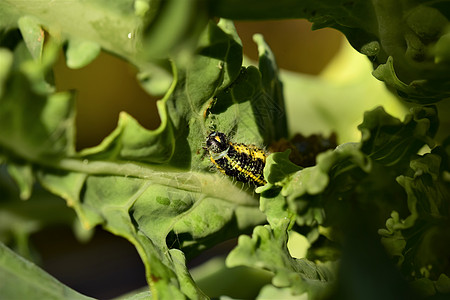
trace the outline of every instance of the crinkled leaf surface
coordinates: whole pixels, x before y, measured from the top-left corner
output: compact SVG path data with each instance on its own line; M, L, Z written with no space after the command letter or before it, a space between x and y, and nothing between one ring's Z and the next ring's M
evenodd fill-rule
M70 1L48 1L28 2L8 0L0 2L0 59L0 162L7 162L24 198L29 196L35 175L41 184L62 197L73 207L86 227L101 225L133 242L144 261L153 298L201 298L205 296L196 286L185 267L185 254L192 255L224 239L244 232L267 219L270 225L255 227L253 238L243 237L229 259L233 263L266 268L275 273L273 285L264 290L277 294L320 294L334 274L321 264L312 264L311 260L335 258L326 251L343 243L343 270L337 285L352 290L357 285L360 298L367 296L406 295L396 293L397 287L381 291L376 283L401 283L380 255L381 251L370 234L393 212L385 238L387 252L401 259L401 268L419 278L416 285L426 295L448 292L448 277L440 273L445 267L445 247L436 241L436 236L447 238L448 213L444 199L448 199L448 157L437 152L410 162L422 145L430 145L438 124L434 108L417 109L402 122L389 116L381 109L369 112L360 128L363 138L360 144L345 144L318 157L316 166L299 170L288 162L286 154L276 154L269 158L265 174L269 184L256 190L261 193L260 210L256 194L210 171L210 163L202 149L205 136L212 130L223 131L236 141L261 145L286 135L281 86L273 57L260 35L254 37L260 52L259 67L242 68L241 44L230 22L206 25L206 12L236 18L302 17L314 22L314 28L333 27L345 33L354 48L370 57L376 68L374 75L395 89L402 97L424 104L448 97L448 66L445 1L407 1L401 4L390 1L264 1L239 3L232 0L187 3L181 0L157 1ZM138 66L140 80L146 90L166 95L157 103L163 124L155 131L144 130L130 115L122 112L117 128L99 146L74 152L72 94L54 92L49 71L64 42L69 66L79 67L89 63L101 47ZM312 132L331 129L346 133L345 123L358 102L366 109L368 98L380 98L360 80L345 86L327 80L326 75L319 80L302 76L292 93L300 104L309 95L314 109L301 110L308 118L293 115L298 128ZM296 230L307 236L311 246L306 259L294 260L286 248L288 230ZM337 105L328 99L341 100L349 95L356 101ZM310 122L310 111L319 111L320 122ZM353 66L344 64L340 70L354 70ZM43 44L43 28L50 38ZM158 59L172 57L171 63ZM443 160L439 168L436 156Z
M231 252L227 258L227 265L231 267L239 265L243 265L266 269L275 273L271 283L277 287L289 287L291 295L300 295L306 293L313 298L318 297L326 292L326 288L333 284L335 277L332 263L320 264L316 264L306 259L295 259L290 256L287 247L287 226L290 220L286 220L283 225L272 230L269 225L255 227L251 238L247 236L240 236L238 246Z
M134 15L133 1L110 1L98 0L86 2L82 1L35 1L26 3L22 1L8 0L0 2L2 25L3 28L13 28L20 18L31 18L44 27L51 34L59 37L63 39L69 39L73 36L78 37L83 37L87 40L96 42L102 46L102 48L110 50L120 55L124 55L136 53L136 39L129 39L128 33L136 31L142 19Z
M265 42L262 35L256 33L253 38L258 47L259 59L259 63L258 67L261 73L261 79L264 93L258 98L258 105L254 105L255 115L258 119L258 124L273 124L273 128L270 126L266 126L259 131L264 135L266 144L273 140L277 140L284 137L287 137L287 124L285 118L285 107L283 93L283 86L279 77L279 73L275 58L269 47Z
M238 247L232 251L227 260L230 265L247 265L272 270L275 274L272 284L279 288L289 288L290 292L300 294L308 290L313 296L315 284L324 285L323 278L318 281L294 281L295 276L303 277L301 272L320 267L306 264L293 268L296 275L288 276L285 269L279 266L291 266L292 259L284 244L287 239L286 230L297 230L306 235L312 245L307 256L315 259L328 260L333 257L331 250L337 246L329 248L323 246L332 245L331 239L341 245L343 253L342 269L335 289L326 289L331 295L346 297L356 294L362 297L367 293L383 297L390 295L402 297L410 294L405 282L383 254L381 245L375 234L377 226L381 224L391 208L404 209L405 198L395 178L407 171L405 163L415 156L420 147L430 140L435 133L436 113L434 108L413 109L403 122L390 116L383 110L378 108L366 113L364 120L359 128L363 133L361 142L344 144L331 151L320 154L317 158L317 165L299 170L288 161L288 152L269 155L264 174L270 183L257 189L261 194L261 209L266 215L270 225L256 227L251 238L241 235ZM373 280L378 280L382 285L394 281L396 286L382 292L377 290ZM332 226L333 231L327 233L322 226ZM394 152L384 151L387 144L391 145ZM354 283L365 287L359 291L353 287ZM385 272L392 274L383 279L379 277ZM272 255L282 250L283 254ZM366 273L368 269L372 270L370 275ZM401 152L394 153L399 147ZM285 277L293 280L286 282Z
M414 155L434 135L437 121L435 110L431 108L424 108L412 111L403 122L388 115L384 110L378 108L366 113L363 123L359 127L362 132L362 140L360 144L350 143L340 145L334 151L330 151L317 155L317 165L294 172L288 172L284 177L277 174L280 168L286 171L292 168L287 160L276 159L283 154L274 154L268 160L265 177L275 186L283 186L279 193L285 197L289 206L297 215L297 222L302 225L322 224L327 213L323 209L327 207L324 201L344 199L350 196L349 192L355 192L353 184L359 185L367 180L374 186L360 191L366 197L378 190L383 186L395 184L395 172L400 175L404 165L398 162L402 160L409 162L410 157ZM391 175L376 179L383 172ZM265 186L263 190L268 190L271 186ZM331 214L336 207L329 208ZM279 182L271 181L272 176ZM374 185L375 181L380 185Z
M171 54L187 48L195 49L195 41L199 36L207 22L206 13L207 7L198 3L190 3L191 5L179 0L159 1L135 1L131 0L111 1L100 0L88 1L47 1L27 2L12 0L5 0L0 4L1 28L7 28L16 27L18 21L22 31L27 33L27 45L32 46L28 41L36 40L33 28L39 28L34 24L43 26L51 34L63 39L76 40L84 39L86 47L88 42L98 44L103 48L125 57L132 61L145 61L144 57L154 59L162 57L166 58ZM32 47L34 53L39 54L38 48ZM78 51L77 56L86 54ZM77 41L77 47L82 46ZM89 47L89 52L94 48Z
M411 114L408 114L403 122L385 113L381 107L374 111L365 113L372 115L365 118L363 123L359 127L362 134L362 140L361 151L369 155L374 160L384 165L393 165L409 162L411 154L414 154L425 144L433 148L434 144L433 138L437 130L438 126L437 112L435 107L415 108L411 109Z
M363 0L355 1L303 1L291 0L277 1L273 0L255 1L246 1L244 5L237 0L209 1L213 12L217 16L233 19L250 20L293 18L305 18L313 23L313 29L329 27L342 31L356 50L368 56L375 66L374 76L396 90L397 94L408 100L423 104L436 102L440 100L449 98L449 62L442 53L448 52L449 46L447 34L449 23L447 10L449 1L426 1L410 0L400 3L389 1L367 1Z
M42 49L44 30L61 43L68 42L66 54L68 67L80 68L94 59L101 48L122 57L136 66L139 70L142 83L147 91L160 95L164 94L169 87L172 78L168 64L161 61L171 57L176 57L188 61L190 56L195 52L198 40L208 20L208 7L200 1L169 0L165 1L131 0L115 0L107 1L103 0L83 1L48 0L27 2L15 0L5 0L0 3L0 28L7 30L20 26L21 32L26 37L27 47L32 50L33 56L38 57Z
M51 62L44 61L48 58L43 58L43 65L33 60L22 42L15 48L15 60L8 83L0 102L0 129L2 133L0 137L0 143L11 152L27 159L36 160L72 154L74 149L73 140L73 128L72 124L74 116L72 95L66 92L50 94L45 93L49 91L42 72L47 72ZM53 45L49 45L49 55L55 54Z
M262 39L258 40L264 50L261 56L268 66L262 75L256 67L242 68L242 47L231 23L222 20L218 24L210 23L203 32L195 55L187 62L174 60L172 64L173 80L165 96L157 103L162 121L160 127L154 131L146 130L128 114L122 113L117 127L100 145L75 153L73 137L73 101L68 93L54 94L44 79L58 44L50 42L44 50L42 60L34 60L22 42L16 46L9 85L0 101L0 114L1 146L13 165L17 159L17 166L10 169L14 175L31 169L17 167L22 160L28 161L40 184L52 192L66 199L69 206L73 207L86 228L101 225L110 231L127 239L135 245L146 266L147 278L154 297L168 299L206 297L195 285L185 266L185 254L176 248L184 249L188 255L192 255L225 239L235 236L264 221L266 217L259 210L256 195L249 189L235 184L229 179L210 171L211 165L202 147L206 136L213 129L224 131L234 138L258 143L286 133L277 133L271 122L264 124L270 135L262 136L256 109L263 94L275 102L282 102L281 95L262 82L278 82L276 68L272 55ZM25 196L29 193L30 183L18 181ZM272 120L274 115L264 115L264 121Z
M386 221L386 229L379 230L383 242L391 255L397 259L398 264L406 274L413 278L430 278L435 279L441 274L446 271L449 265L448 254L445 249L449 243L449 211L450 187L449 182L443 179L441 172L441 161L449 159L445 153L430 153L411 161L412 174L399 176L397 180L404 189L408 197L408 207L410 214L405 218L400 218L398 212L393 211L390 218Z

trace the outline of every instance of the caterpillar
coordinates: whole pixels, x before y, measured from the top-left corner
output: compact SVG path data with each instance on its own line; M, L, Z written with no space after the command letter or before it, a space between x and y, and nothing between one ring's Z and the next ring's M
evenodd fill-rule
M250 183L256 186L261 186L267 184L263 176L263 172L266 160L266 155L265 151L253 145L247 145L239 143L232 143L224 133L214 131L207 136L206 143L206 148L209 152L211 161L220 172L237 180L246 183Z

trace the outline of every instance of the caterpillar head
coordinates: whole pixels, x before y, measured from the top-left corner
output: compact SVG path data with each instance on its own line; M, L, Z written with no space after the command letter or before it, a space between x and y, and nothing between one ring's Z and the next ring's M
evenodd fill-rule
M227 150L229 147L229 143L228 139L224 133L213 131L207 138L206 143L206 147L210 152L215 153L220 153Z

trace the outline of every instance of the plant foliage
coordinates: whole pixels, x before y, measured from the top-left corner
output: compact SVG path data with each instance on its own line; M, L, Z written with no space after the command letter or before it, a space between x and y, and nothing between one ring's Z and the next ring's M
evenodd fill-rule
M318 155L314 166L302 168L289 161L289 151L273 153L268 157L264 173L267 184L255 190L210 171L211 164L203 147L206 136L213 130L223 131L234 140L265 146L288 136L283 90L274 56L261 35L254 35L260 58L257 66L243 66L242 45L231 19L307 18L315 28L331 27L342 31L355 49L368 56L374 65L373 74L403 98L423 105L449 98L449 50L447 1L321 1L272 0L239 2L234 0L198 1L171 0L163 1L24 1L7 0L0 3L0 162L3 166L0 181L1 203L0 237L10 245L14 236L27 237L47 224L74 223L74 215L64 212L42 188L66 200L86 230L99 226L126 239L135 246L144 264L150 292L136 293L130 298L181 299L208 299L187 268L185 260L223 241L238 237L238 244L225 259L228 267L244 266L271 271L271 282L261 289L258 299L304 296L308 299L397 299L409 297L436 297L450 294L449 216L450 184L450 139L434 140L440 125L436 106L414 106L402 121L390 115L381 106L366 112L360 126L361 142L342 144ZM63 50L69 67L80 68L92 62L101 50L108 51L139 68L138 80L147 92L162 95L157 105L162 124L155 130L144 129L129 113L121 112L117 127L97 146L76 151L75 130L75 97L73 91L56 92L51 70ZM10 299L38 297L61 299L86 299L1 244L0 257L0 293ZM295 257L288 244L295 231L307 240L306 257ZM39 211L53 210L61 219L42 213L38 217L19 207L19 199L25 200ZM27 253L27 243L15 244L22 255ZM440 114L441 123L446 124L446 114ZM12 187L11 178L16 182L19 192Z

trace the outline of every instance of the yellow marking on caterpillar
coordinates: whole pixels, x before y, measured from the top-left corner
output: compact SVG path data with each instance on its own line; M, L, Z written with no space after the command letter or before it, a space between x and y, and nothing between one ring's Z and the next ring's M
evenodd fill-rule
M206 142L207 148L210 154L210 161L216 166L218 170L224 174L234 178L239 181L252 183L258 186L266 184L263 175L263 171L266 160L266 153L261 149L253 145L238 144L229 141L225 134L218 132L212 132L208 137Z

